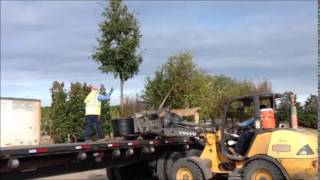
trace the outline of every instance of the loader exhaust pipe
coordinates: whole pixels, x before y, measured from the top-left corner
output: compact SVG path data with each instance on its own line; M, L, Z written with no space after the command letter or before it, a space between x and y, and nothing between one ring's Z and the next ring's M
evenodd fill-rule
M295 95L291 95L290 97L291 101L290 108L290 122L291 128L293 128L297 129L298 127L298 119L297 114L296 101L296 97Z

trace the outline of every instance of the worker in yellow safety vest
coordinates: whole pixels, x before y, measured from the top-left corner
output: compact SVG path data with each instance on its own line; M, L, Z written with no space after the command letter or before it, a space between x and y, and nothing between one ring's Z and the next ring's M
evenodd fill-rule
M110 100L110 97L113 91L113 87L107 95L100 95L96 87L92 86L91 91L87 96L84 101L85 105L85 117L86 121L85 130L85 141L90 141L90 135L92 134L93 130L93 125L94 127L95 125L98 136L99 141L100 140L104 139L105 135L103 130L102 127L100 119L101 111L101 101L106 101Z

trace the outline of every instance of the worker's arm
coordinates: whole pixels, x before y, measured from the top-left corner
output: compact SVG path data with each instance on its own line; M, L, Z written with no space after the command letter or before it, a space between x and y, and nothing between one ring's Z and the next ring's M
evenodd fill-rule
M248 126L253 124L255 122L254 118L250 118L250 119L244 121L238 124L238 126L243 127L248 127Z
M113 88L112 87L110 91L107 95L103 95L99 94L98 96L98 100L102 101L106 101L110 100L110 97L113 92Z
M98 98L98 100L102 101L106 101L110 100L110 97L107 95L103 95L99 94L97 98Z
M112 87L109 92L108 95L110 97L114 90L113 87Z

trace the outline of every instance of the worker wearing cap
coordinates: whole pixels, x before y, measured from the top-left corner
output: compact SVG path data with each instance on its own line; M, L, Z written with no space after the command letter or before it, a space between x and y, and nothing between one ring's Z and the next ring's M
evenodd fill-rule
M84 101L85 105L86 127L85 125L85 140L88 141L93 131L93 125L94 127L95 125L99 140L104 139L105 136L102 127L100 119L101 111L101 101L106 101L110 100L110 97L113 91L113 87L107 95L102 95L98 93L98 91L96 87L91 87L91 92L89 93Z

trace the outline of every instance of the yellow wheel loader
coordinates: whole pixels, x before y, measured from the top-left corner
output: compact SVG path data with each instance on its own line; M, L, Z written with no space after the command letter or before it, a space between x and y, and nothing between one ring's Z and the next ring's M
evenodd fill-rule
M215 130L207 131L204 135L206 142L205 147L200 157L194 156L180 159L176 161L173 167L171 179L182 180L196 180L211 179L216 175L225 175L230 180L240 179L249 180L280 180L303 179L308 180L317 176L317 138L316 133L312 133L297 127L297 117L295 105L295 99L291 97L291 104L288 110L290 126L286 127L277 121L277 101L285 96L278 94L265 94L263 95L256 95L233 98L225 103L224 112L224 118L221 123L220 127Z

